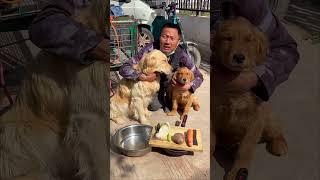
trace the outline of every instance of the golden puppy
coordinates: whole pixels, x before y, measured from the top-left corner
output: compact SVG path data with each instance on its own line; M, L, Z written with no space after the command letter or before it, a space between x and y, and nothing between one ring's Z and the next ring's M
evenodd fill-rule
M147 109L153 98L159 90L160 86L160 77L158 76L156 80L152 82L144 81L138 81L128 80L123 78L120 82L115 94L110 100L110 116L113 121L120 124L125 122L129 118L133 118L140 121L140 123L145 124L149 124L147 117L151 115L151 112ZM153 73L157 72L167 74L171 74L172 70L171 66L168 62L167 58L165 54L158 50L154 50L144 55L135 68L135 69L145 74Z
M217 146L222 145L225 147L237 147L233 164L230 171L224 176L228 180L234 180L240 168L248 168L253 157L256 145L262 140L267 143L267 149L271 154L279 156L287 153L287 144L280 128L274 123L276 122L272 116L267 103L262 102L256 95L251 92L242 92L226 89L226 83L215 77L214 80L214 130ZM253 72L255 67L265 61L267 54L268 43L265 35L244 18L238 16L238 18L226 20L220 25L213 39L214 57L215 67L215 71L223 69L226 72L233 73L240 73Z
M196 112L197 111L198 111L200 107L198 102L196 98L193 93L192 93L188 90L180 90L182 89L178 86L182 86L193 81L194 79L194 75L192 71L186 67L181 67L174 73L173 78L176 79L176 85L170 88L171 93L172 105L172 111L166 114L170 116L174 116L176 115L178 110L182 110L182 114L181 117L188 114L189 111L192 106Z

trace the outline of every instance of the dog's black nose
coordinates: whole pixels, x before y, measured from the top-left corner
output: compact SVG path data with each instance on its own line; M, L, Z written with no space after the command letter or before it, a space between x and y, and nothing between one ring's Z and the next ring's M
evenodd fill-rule
M234 54L233 59L234 62L238 64L242 64L244 62L245 58L246 57L242 54Z
M185 78L181 79L185 82L187 79Z

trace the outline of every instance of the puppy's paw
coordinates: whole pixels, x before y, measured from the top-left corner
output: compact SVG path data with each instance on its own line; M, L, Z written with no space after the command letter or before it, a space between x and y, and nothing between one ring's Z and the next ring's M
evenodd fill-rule
M168 112L167 115L170 116L176 116L177 112L178 111L170 111L172 112Z
M236 178L238 173L240 169L241 168L232 168L230 171L225 174L224 179L225 180L238 180Z
M200 105L199 104L195 104L193 107L193 108L195 111L199 111L200 109Z
M282 137L274 139L273 140L267 143L266 148L268 152L275 156L282 156L287 154L288 152L288 148L286 140Z

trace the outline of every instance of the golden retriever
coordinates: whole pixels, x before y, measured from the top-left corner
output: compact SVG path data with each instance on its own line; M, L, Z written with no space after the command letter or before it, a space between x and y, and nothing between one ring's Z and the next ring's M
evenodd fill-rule
M86 66L73 62L68 58L41 51L37 58L27 67L27 73L22 83L16 102L11 109L1 116L0 121L0 180L56 180L60 179L81 180L102 180L107 179L108 160L106 153L108 152L106 130L107 126L105 120L108 115L108 71L107 62L96 62ZM93 0L92 6L82 10L90 13L78 14L88 17L79 17L78 20L83 19L80 23L99 32L105 32L105 25L101 25L106 8L105 1Z
M278 156L283 155L287 153L287 144L280 128L271 114L268 104L260 100L256 95L251 92L228 91L224 83L220 79L215 77L214 80L214 95L213 99L214 107L214 133L213 137L216 138L217 147L221 146L228 147L237 147L234 155L234 161L230 169L225 175L225 179L230 180L234 180L240 168L249 168L250 162L253 158L256 146L258 142L266 142L268 151L272 154ZM224 68L231 73L238 73L253 72L256 66L264 62L267 56L268 42L264 34L255 27L246 19L242 17L226 20L220 24L214 36L213 41L214 62L216 65L214 71L220 70L217 68Z
M156 94L159 90L160 86L160 77L158 76L156 80L152 82L144 81L137 81L124 79L124 78L120 80L119 85L114 95L110 100L110 119L119 124L123 123L130 118L134 118L143 124L151 124L147 119L152 113L148 110L148 106ZM152 50L152 51L144 55L142 59L139 62L134 68L140 72L145 74L154 73L163 73L169 75L172 71L172 67L168 62L167 58L165 54L158 50Z
M169 88L170 98L171 96L172 102L172 108L171 112L166 113L170 116L175 116L179 110L183 111L181 117L184 117L184 115L187 115L191 107L193 107L195 111L199 111L200 107L196 97L195 97L193 93L188 90L182 90L179 87L191 82L194 80L194 75L192 71L186 67L180 67L182 68L178 68L176 72L174 73L173 77L176 81L176 85L173 86Z

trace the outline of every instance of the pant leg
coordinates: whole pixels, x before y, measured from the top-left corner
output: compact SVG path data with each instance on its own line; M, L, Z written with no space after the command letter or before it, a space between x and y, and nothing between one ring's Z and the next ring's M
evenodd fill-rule
M171 80L167 78L166 75L161 74L160 87L159 91L157 93L150 104L148 108L151 111L156 111L160 109L161 108L165 109L167 106L167 101L166 99L167 91L170 81Z

